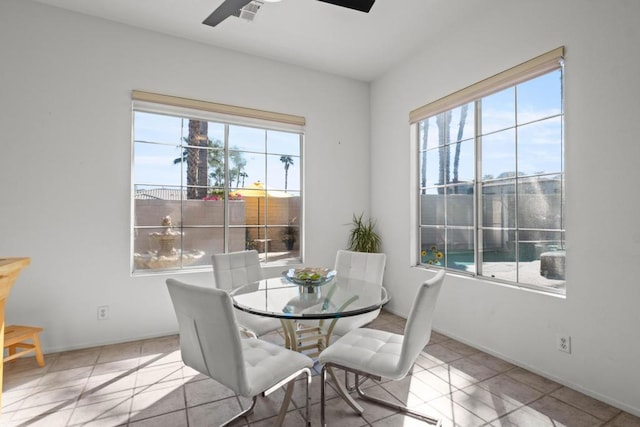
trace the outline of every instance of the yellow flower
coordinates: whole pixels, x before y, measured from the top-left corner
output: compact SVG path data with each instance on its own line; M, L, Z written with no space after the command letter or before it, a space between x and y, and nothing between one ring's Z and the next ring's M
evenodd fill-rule
M437 256L438 259L441 259L443 257L443 253L441 252L437 252L436 256Z
M423 257L426 256L427 252L426 250L422 250L421 252L421 256Z

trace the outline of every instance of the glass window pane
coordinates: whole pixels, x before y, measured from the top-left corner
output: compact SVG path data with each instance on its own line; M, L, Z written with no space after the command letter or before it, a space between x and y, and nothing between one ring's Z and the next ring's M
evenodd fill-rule
M228 203L229 205L229 226L238 225L244 225L246 217L246 202L242 196L238 195L236 196L230 196Z
M446 233L447 237L447 244L445 254L445 260L446 267L469 272L474 272L474 233L472 228L448 228Z
M218 147L224 149L225 131L225 127L224 123L208 122L208 130L207 134L208 136L208 140L212 142L212 146Z
M220 156L220 150L214 149L209 149L207 145L203 148L190 146L185 149L185 155L183 165L186 170L187 199L202 199L206 197L209 185L218 186L224 185L224 166L223 157Z
M453 111L449 110L421 122L419 126L419 143L421 149L429 148L435 148L440 147L453 141L457 138L460 122L460 106L457 110L457 121L453 121ZM463 139L467 139L474 136L472 126L467 125L469 116L467 115L463 129Z
M563 181L560 177L554 176L544 176L518 180L518 222L519 228L547 229L561 229L563 226Z
M426 265L433 265L444 266L445 234L445 228L423 227L421 230L421 242L420 246L421 250L420 263Z
M562 120L559 116L554 118L544 120L518 127L518 170L520 174L536 174L562 172L563 168L563 155Z
M229 171L230 187L236 187L241 188L245 186L245 181L248 176L247 169L247 161L245 157L246 153L241 151L229 149ZM219 159L216 159L216 164L219 165L224 166L223 162L224 152L222 152ZM222 169L223 176L224 178L224 169Z
M183 211L183 226L214 226L212 225L224 226L224 199L219 197L219 200L185 200L182 207ZM224 194L221 194L223 198Z
M420 221L420 225L445 225L444 194L439 194L438 189L433 188L426 190L426 194L422 194L420 197L420 212L421 216Z
M515 221L516 203L515 205L515 180L496 181L482 184L482 227L513 228L516 226Z
M452 172L451 182L466 182L473 183L475 176L474 140L468 140L452 144L450 149L451 167L451 174Z
M224 252L224 227L187 227L183 229L183 249L182 256L183 267L196 266L211 265L211 254ZM240 239L238 243L243 244L243 237L239 235ZM240 247L234 240L230 240L230 245L233 241L236 247Z
M508 232L505 230L484 230L482 241L483 249L481 254L482 264L482 275L488 277L496 278L513 282L517 282L516 245L512 243L515 239L515 232Z
M539 260L541 253L560 250L565 250L564 232L560 231L528 230L519 230L520 246L520 251L519 256L521 261L528 261Z
M183 118L151 113L136 111L134 114L134 140L139 141L161 143L172 145L179 145L183 143L183 136L185 136L183 130Z
M246 176L242 176L244 184L240 187L249 187L257 182L264 184L266 181L266 155L252 152L244 152L242 157L245 162L246 160L246 165L244 169Z
M153 188L146 192L141 192L142 197L134 199L134 210L135 208L134 223L135 226L158 227L162 226L163 219L167 217L171 218L171 223L173 227L180 226L182 222L181 215L180 189L157 189ZM142 233L144 238L146 235L143 229L139 229L137 233ZM178 193L178 199L169 200L175 196L174 191Z
M134 147L133 181L137 184L146 184L160 186L178 186L182 184L181 176L183 172L181 160L182 157L180 148L175 146L161 145L135 142Z
M483 179L494 179L515 176L516 166L516 158L515 129L510 129L482 137L482 175Z
M267 155L267 183L269 188L286 191L291 190L300 191L300 158L295 156L287 155Z
M169 218L164 218L162 222L162 227L157 228L137 229L134 238L134 264L137 269L172 269L179 268L199 262L206 254L200 250L192 250L188 248L191 244L191 240L186 238L184 232L180 231L180 227L175 225Z
M268 130L267 133L267 153L284 154L294 156L300 156L300 135L296 133Z
M535 240L521 240L519 248L519 282L554 289L564 289L565 283L565 262L566 252L564 242L564 232L540 232L534 236L528 236L526 238L535 237Z
M423 179L426 178L425 185L429 187L442 184L440 176L441 172L441 168L443 168L446 160L446 151L442 149L427 150L425 155L426 159L426 167L421 167L421 172Z
M419 145L421 150L436 148L439 144L438 134L439 136L438 128L436 122L436 116L424 120L419 123Z
M474 211L473 207L474 197L471 187L471 192L466 194L460 194L448 193L445 199L447 207L447 216L446 221L448 226L468 226L472 227L474 224ZM461 188L466 191L469 189L466 185ZM459 187L449 187L449 190L454 190Z
M229 147L237 150L258 152L262 153L266 152L266 131L263 129L234 125L229 125Z
M513 127L515 126L515 88L512 87L486 97L480 101L481 107L481 134L485 135L489 133Z
M436 127L434 130L437 134L437 139L438 141L437 146L441 147L450 143L453 137L451 127L453 122L452 119L452 111L450 110L441 113L437 115L435 121Z
M562 113L562 70L557 70L552 72L520 84L516 87L517 93L517 118L518 124L526 123Z
M474 117L474 103L469 103L453 109L451 112L450 133L452 142L455 142L474 138L475 133L474 124L473 125Z

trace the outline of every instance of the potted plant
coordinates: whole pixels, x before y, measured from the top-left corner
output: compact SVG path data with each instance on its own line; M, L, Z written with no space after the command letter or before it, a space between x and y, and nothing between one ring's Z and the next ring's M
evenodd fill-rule
M287 250L292 250L295 243L297 239L297 235L298 231L297 227L295 226L296 218L293 218L289 223L284 229L281 236L282 241L285 245Z
M352 251L376 253L380 252L381 244L381 239L375 230L375 222L370 217L366 220L363 219L363 213L358 216L354 214L352 222L352 228L350 231L348 243L348 249Z

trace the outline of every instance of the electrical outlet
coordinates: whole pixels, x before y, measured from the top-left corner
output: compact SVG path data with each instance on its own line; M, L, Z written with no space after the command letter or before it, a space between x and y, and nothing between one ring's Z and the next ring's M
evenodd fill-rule
M562 351L570 354L571 352L571 337L568 335L564 335L558 334L556 338L557 338L557 350Z
M99 306L97 309L97 316L98 320L105 320L109 318L109 306Z

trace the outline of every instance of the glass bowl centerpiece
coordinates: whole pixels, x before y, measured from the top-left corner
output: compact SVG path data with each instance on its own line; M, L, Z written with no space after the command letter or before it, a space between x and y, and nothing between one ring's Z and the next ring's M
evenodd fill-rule
M330 270L327 268L321 268L305 267L307 268L290 269L284 272L283 274L286 280L292 283L302 286L319 286L327 283L333 279L336 273L335 270Z

